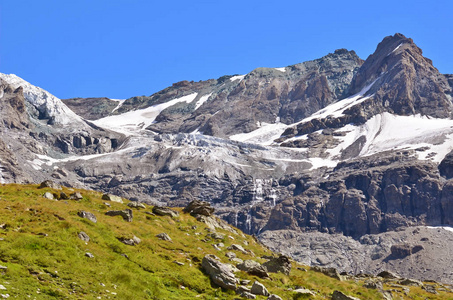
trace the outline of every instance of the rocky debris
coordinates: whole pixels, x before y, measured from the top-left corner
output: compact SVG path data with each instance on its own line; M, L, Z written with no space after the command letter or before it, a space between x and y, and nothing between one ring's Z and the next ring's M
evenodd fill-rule
M166 233L162 233L158 234L155 236L162 240L166 241L170 241L172 240L168 234Z
M256 296L253 294L249 292L245 291L242 292L237 294L242 298L247 299L256 299Z
M97 221L97 219L95 215L89 212L83 211L79 211L78 213L78 217L79 216L83 218L87 219L94 223L98 222Z
M299 295L306 296L315 296L315 293L312 291L308 289L304 288L298 288L293 291L293 292Z
M92 253L88 252L87 253L86 251L85 256L89 258L94 258L94 255Z
M74 192L76 193L71 193L69 197L70 200L82 200L83 198L82 194L79 192Z
M124 210L116 210L108 211L104 214L110 216L121 216L124 220L128 222L132 222L133 217L133 213L131 209L126 209Z
M335 290L332 295L332 300L361 300L358 298L346 295L340 291L336 290Z
M140 242L141 244L141 239L137 237L135 235L131 238L127 238L123 237L118 238L119 241L127 245L134 246L139 244Z
M225 256L230 259L235 258L236 258L236 254L233 252L229 252L225 253Z
M374 279L369 279L365 281L363 285L365 288L372 289L383 290L383 284L381 280L377 279L373 280Z
M121 197L108 193L106 193L102 195L102 199L105 200L119 203L123 203L123 201Z
M61 185L58 184L50 180L46 180L42 182L41 183L39 187L38 187L39 189L44 188L50 188L58 190L60 190L62 189Z
M194 200L188 204L183 210L185 213L189 213L194 216L200 215L207 216L211 216L214 212L214 208L207 202L198 200Z
M266 299L269 300L282 300L282 298L277 295L273 294L272 294Z
M343 282L344 278L342 275L341 276L337 269L333 268L324 268L316 266L315 266L311 268L311 270L322 273L328 276L339 280Z
M213 216L197 215L196 216L196 220L203 223L207 225L208 228L212 230L216 230L218 228L237 234L237 231L233 228L226 222Z
M268 272L275 273L280 272L286 275L289 275L292 267L289 257L282 255L276 258L272 258L268 261L262 264L267 270Z
M146 209L146 207L143 203L137 202L130 202L126 205L129 207L139 209Z
M240 270L244 271L252 275L255 275L261 278L265 278L269 277L268 272L267 274L266 268L259 263L253 260L246 260L242 262L244 263L237 264L237 268Z
M264 285L257 281L255 281L252 286L251 291L252 294L259 295L268 296L269 294L268 290L267 289Z
M407 244L397 244L391 246L391 253L393 257L398 258L403 258L413 254L424 249L422 245L418 245L414 246Z
M152 210L153 213L157 215L163 216L178 217L179 215L180 214L176 211L168 207L164 207L154 206Z
M206 255L202 260L202 267L205 272L209 275L213 283L223 288L232 290L236 290L236 285L238 282L238 280L228 266L220 262L220 259L214 255Z
M47 192L43 194L43 197L50 200L54 200L55 199L53 194L51 192Z
M89 242L90 241L90 237L84 232L82 231L78 233L78 238L85 242Z

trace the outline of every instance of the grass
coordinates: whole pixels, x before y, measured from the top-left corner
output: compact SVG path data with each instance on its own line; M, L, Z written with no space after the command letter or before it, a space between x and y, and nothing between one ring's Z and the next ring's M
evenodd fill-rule
M216 230L226 235L222 241L205 240L209 231L207 227L179 209L180 216L176 218L164 217L147 214L152 209L133 210L134 217L132 222L125 222L121 216L112 217L104 215L107 210L121 210L126 208L126 204L110 202L111 207L106 206L100 192L63 188L64 193L81 192L84 197L81 201L68 200L54 201L41 197L46 191L57 193L49 188L39 189L37 185L27 185L7 184L0 187L0 265L7 267L0 270L0 282L7 290L0 290L0 294L9 294L10 298L25 299L231 299L238 297L233 291L227 291L213 285L201 268L201 260L207 254L215 254L227 263L225 255L228 246L234 243L252 251L256 256L238 253L240 259L253 259L261 263L266 261L260 256L273 254L250 237L239 232L234 234L224 230ZM261 279L241 271L237 273L236 277L253 281L258 280L266 286L270 293L274 293L285 299L306 299L296 295L292 290L298 287L304 287L316 292L314 299L330 299L332 292L338 290L361 299L383 299L376 290L362 288L362 281L338 281L294 262L290 276L271 273L270 279ZM442 291L436 296L418 288L411 287L409 294L393 293L403 299L453 299L452 295ZM131 238L135 235L141 239L141 243L135 246L128 246L118 240L122 237ZM81 209L97 215L97 224L82 218L77 214ZM159 240L156 235L163 232L170 235L172 242ZM79 231L85 231L91 239L87 243L78 238ZM215 250L213 245L219 242L226 244L221 251ZM94 258L86 257L87 252L93 254ZM256 299L267 299L263 295Z

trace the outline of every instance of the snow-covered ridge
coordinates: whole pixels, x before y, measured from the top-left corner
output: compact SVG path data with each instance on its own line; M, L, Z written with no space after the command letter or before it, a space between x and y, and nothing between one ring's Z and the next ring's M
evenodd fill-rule
M103 127L128 135L132 135L141 131L153 123L158 115L165 109L178 103L184 102L191 103L196 97L198 93L192 93L192 94L179 98L171 100L170 101L143 109L127 112L120 115L109 116L92 122L98 126ZM204 95L198 102L207 100Z
M6 74L0 73L0 77L13 87L15 89L22 86L25 99L41 112L54 119L55 124L64 125L77 123L85 125L82 119L70 109L58 98L43 89L33 85L14 74Z

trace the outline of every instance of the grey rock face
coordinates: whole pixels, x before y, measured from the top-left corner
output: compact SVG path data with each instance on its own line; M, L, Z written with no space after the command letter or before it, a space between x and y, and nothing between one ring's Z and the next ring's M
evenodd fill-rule
M223 288L232 290L236 290L236 285L238 281L235 276L231 271L229 267L224 264L220 262L220 259L213 255L206 255L202 261L202 267L204 271L208 274L213 282L217 285Z

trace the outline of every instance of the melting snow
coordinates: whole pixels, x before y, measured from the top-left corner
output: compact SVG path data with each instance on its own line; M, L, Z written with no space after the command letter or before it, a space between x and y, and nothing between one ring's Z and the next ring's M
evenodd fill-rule
M109 99L116 102L118 102L118 105L110 112L112 113L119 109L123 104L125 100L126 99Z
M157 116L165 109L178 103L186 102L187 103L191 103L196 97L198 93L192 93L192 94L179 98L171 100L165 103L160 104L143 109L140 110L130 111L120 115L110 116L94 121L95 124L101 127L109 128L109 129L129 135L139 131L143 130L154 122Z
M428 226L426 227L432 229L436 229L440 228L448 231L453 232L453 227L445 226Z

